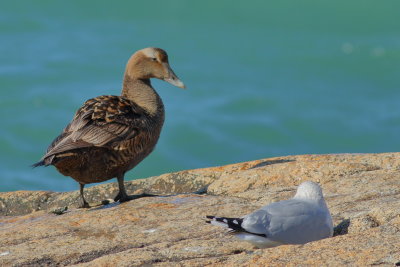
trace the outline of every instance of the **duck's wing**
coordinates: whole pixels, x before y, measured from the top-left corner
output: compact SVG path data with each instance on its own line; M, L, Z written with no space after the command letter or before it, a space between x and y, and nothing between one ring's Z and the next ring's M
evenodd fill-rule
M137 135L145 122L142 119L146 117L145 111L133 102L125 98L117 96L104 95L86 101L82 107L77 111L72 121L63 131L51 144L48 149L46 154L43 158L47 158L53 155L76 149L95 146L99 147L108 145L114 142L132 138Z

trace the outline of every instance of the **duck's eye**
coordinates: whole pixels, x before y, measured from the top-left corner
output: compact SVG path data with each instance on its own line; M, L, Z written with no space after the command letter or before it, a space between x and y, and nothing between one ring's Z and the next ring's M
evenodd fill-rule
M157 59L153 57L152 59L151 57L152 61L157 61Z

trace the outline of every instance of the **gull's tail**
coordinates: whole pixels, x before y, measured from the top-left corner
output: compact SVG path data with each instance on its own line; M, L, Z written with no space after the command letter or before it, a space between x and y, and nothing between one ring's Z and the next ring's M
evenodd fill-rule
M209 216L205 216L211 221L205 221L213 225L220 226L231 229L232 230L236 232L245 232L246 230L242 228L241 223L242 225L243 219L241 218L229 218L223 217Z
M231 234L245 233L258 236L265 237L267 236L264 234L252 233L248 231L242 227L243 219L244 218L232 218L222 217L210 216L206 216L207 219L211 219L210 220L205 222L210 224L227 228L231 231L228 232Z

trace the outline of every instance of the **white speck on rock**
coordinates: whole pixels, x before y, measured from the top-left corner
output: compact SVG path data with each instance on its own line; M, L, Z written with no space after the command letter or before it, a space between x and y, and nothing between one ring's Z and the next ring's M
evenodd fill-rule
M157 231L157 229L150 229L142 231L144 233L153 233Z
M11 252L8 251L0 253L0 256L5 256L11 254L9 253Z
M197 252L205 249L203 248L205 247L186 247L188 248L184 248L184 250L193 252Z

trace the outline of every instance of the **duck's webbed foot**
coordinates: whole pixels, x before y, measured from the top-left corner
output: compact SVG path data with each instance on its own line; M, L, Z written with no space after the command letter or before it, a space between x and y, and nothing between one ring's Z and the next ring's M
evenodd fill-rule
M122 195L120 190L117 195L114 197L114 201L116 202L119 201L122 197L123 199L123 193ZM125 195L126 197L126 194Z
M88 202L80 200L78 206L78 208L91 208L91 207L88 203Z
M117 177L118 181L119 188L119 192L114 199L114 201L125 202L136 199L144 197L150 197L159 196L152 194L144 193L136 195L128 195L126 192L126 190L124 184L124 179L123 175Z

